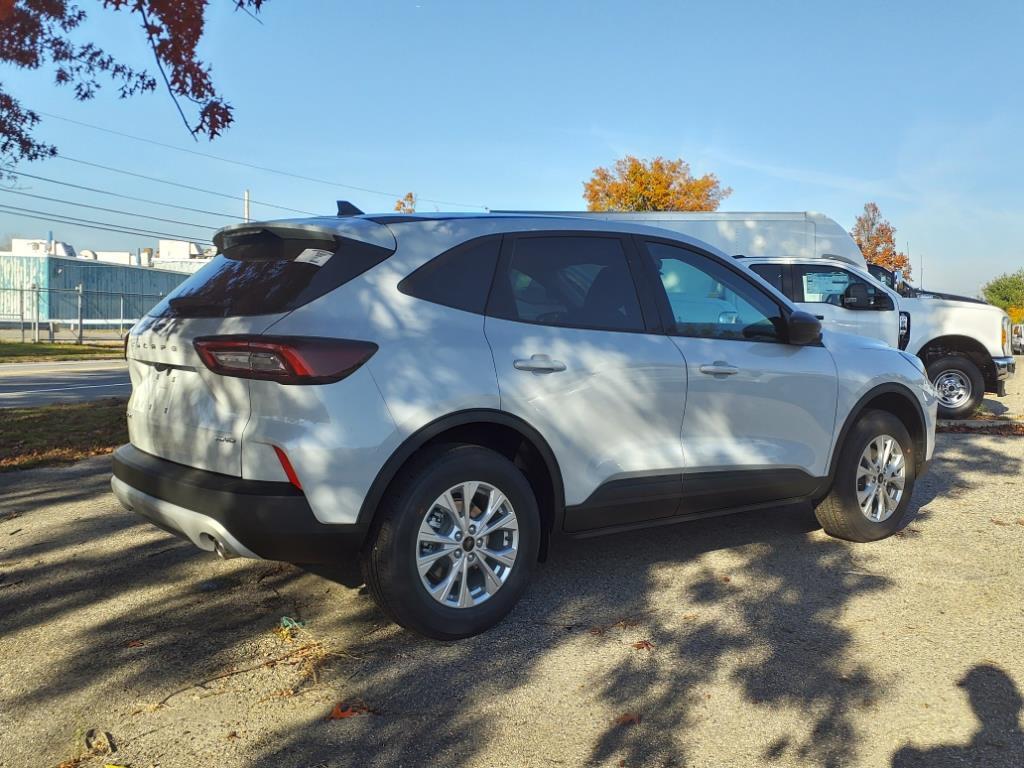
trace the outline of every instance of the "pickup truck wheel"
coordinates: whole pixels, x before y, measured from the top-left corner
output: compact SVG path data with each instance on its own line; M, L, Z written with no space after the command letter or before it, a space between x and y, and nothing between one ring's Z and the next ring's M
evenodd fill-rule
M498 623L514 606L526 587L538 557L541 532L538 507L530 485L523 473L508 459L492 450L472 445L440 445L406 466L383 500L361 561L368 589L380 608L394 621L422 635L438 639L456 639L478 634Z
M938 417L944 419L961 419L969 417L980 404L984 395L985 385L982 373L975 363L964 355L950 355L933 360L927 367L927 374L938 394L939 400Z
M824 530L832 536L854 542L874 541L888 537L900 529L912 495L916 476L916 448L902 421L886 411L869 410L864 412L850 431L841 449L833 485L829 493L816 507L815 513Z

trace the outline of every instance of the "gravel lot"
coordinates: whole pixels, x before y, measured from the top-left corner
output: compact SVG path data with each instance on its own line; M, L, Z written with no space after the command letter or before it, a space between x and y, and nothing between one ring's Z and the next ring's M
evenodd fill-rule
M240 560L221 562L122 512L108 490L106 459L0 476L0 709L0 765L52 767L81 754L84 733L93 728L112 734L117 753L86 758L80 765L170 766L525 765L705 765L1022 766L1021 691L1024 686L1024 602L1020 564L1024 555L1024 439L982 435L939 435L939 458L914 495L916 518L899 536L873 545L850 545L826 537L800 508L731 517L570 544L545 564L520 607L497 630L464 642L444 644L419 639L384 622L350 571L311 573L295 567ZM292 640L275 631L284 616L306 623ZM326 720L336 703L350 717Z
M1005 419L1024 420L1024 356L1015 356L1018 374L1009 380L1005 397L1000 398L990 394L986 395L981 405L984 417Z

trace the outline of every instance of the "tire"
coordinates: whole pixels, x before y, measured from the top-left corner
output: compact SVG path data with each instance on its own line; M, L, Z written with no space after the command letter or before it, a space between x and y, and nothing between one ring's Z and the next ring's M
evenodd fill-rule
M914 489L917 462L916 447L902 422L891 413L875 410L866 410L850 430L840 451L837 470L829 494L815 507L815 515L825 531L833 537L855 542L876 541L890 536L902 527ZM877 520L862 509L858 492L862 478L858 477L865 454L870 450L877 456L872 445L884 445L885 437L891 438L897 443L902 454L903 472L903 489L894 509L884 508L880 516L889 515Z
M539 510L531 486L521 471L505 457L489 449L471 445L441 445L414 459L384 496L361 560L364 578L376 603L393 621L424 636L444 640L459 639L480 633L499 623L518 601L529 581L537 561L541 535ZM512 507L501 505L495 519L516 522L518 529L514 560L509 567L478 552L495 552L507 559L512 548L505 545L516 537L509 526L484 539L468 535L469 526L484 520L489 488L498 490ZM481 482L469 520L460 524L462 487L472 480ZM439 555L430 569L421 578L418 562L425 555ZM449 490L456 515L448 514L438 504ZM420 542L425 533L445 538L446 544ZM435 585L442 597L435 598L428 591L428 584ZM501 584L485 577L484 565ZM476 548L478 541L484 541L485 549ZM459 608L458 601L473 600ZM461 567L468 578L455 572ZM431 523L437 528L420 528Z
M962 355L949 355L933 360L927 367L928 378L939 392L938 417L944 419L961 419L969 417L981 403L984 396L985 388L984 378L980 369L972 360ZM967 392L954 393L957 387L966 388Z

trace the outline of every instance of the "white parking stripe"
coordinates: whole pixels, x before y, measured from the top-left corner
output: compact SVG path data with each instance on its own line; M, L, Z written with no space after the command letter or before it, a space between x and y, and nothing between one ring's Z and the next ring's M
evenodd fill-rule
M122 383L115 383L88 385L75 385L66 387L30 390L25 390L9 392L0 392L0 398L5 396L22 395L73 390L80 389L117 387L130 386L131 382L124 382Z

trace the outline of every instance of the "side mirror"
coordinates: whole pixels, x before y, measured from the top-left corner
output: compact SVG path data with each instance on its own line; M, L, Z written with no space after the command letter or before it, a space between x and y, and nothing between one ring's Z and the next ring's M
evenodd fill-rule
M790 314L787 320L787 340L790 344L803 346L815 344L821 340L822 328L820 320L812 314L798 310Z

